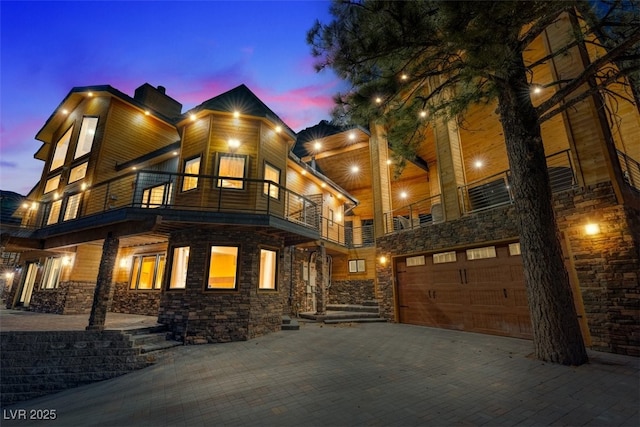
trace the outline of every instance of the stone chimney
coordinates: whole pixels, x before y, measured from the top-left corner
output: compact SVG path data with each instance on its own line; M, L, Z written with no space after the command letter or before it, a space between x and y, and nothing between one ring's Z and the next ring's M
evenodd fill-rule
M148 107L148 108L169 118L173 118L178 116L181 114L182 104L170 97L166 95L166 88L162 86L155 88L146 82L135 90L134 99Z

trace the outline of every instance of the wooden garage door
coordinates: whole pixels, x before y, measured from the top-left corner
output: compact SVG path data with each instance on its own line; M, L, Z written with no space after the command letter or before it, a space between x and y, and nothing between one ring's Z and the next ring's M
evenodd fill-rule
M511 255L507 245L437 253L399 259L396 263L399 321L405 323L532 339L530 319L528 311L522 264L520 255Z

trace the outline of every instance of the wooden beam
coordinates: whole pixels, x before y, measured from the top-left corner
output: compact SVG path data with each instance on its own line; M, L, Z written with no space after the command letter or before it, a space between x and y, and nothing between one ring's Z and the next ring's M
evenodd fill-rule
M368 148L369 144L368 142L360 142L343 147L339 149L333 150L324 151L320 153L313 155L306 156L301 159L303 162L307 162L311 161L313 157L317 160L334 156L342 154L364 148Z

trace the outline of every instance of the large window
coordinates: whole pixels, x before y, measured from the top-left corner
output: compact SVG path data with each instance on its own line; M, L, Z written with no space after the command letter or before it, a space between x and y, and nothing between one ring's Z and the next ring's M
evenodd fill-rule
M264 179L266 181L270 181L276 184L280 184L280 170L277 168L265 162ZM265 183L263 192L273 198L278 199L279 197L279 189L278 185L270 185L269 183Z
M56 224L59 220L61 208L62 200L57 200L53 202L52 201L47 220L47 225Z
M77 181L83 179L86 175L87 170L88 162L85 162L81 164L76 166L71 169L68 181L69 184Z
M219 158L218 171L217 175L221 177L236 178L240 179L219 179L217 185L218 187L239 189L244 189L244 183L242 180L245 174L246 160L247 160L246 156L227 154L220 154Z
M189 245L184 247L175 247L173 250L172 262L169 286L170 289L185 289L186 285L186 280L190 249Z
M79 138L75 153L74 158L75 159L87 154L91 151L97 125L98 119L97 117L84 117L81 125Z
M58 287L62 266L62 257L52 258L54 257L46 259L44 266L43 278L41 287L44 289L53 289Z
M184 172L186 174L200 175L200 169L201 157L196 157L185 161ZM186 176L183 178L182 191L186 191L197 188L198 184L198 176Z
M236 284L238 251L238 247L228 246L211 246L208 280L207 283L207 289L236 289Z
M148 188L143 191L142 200L142 208L157 208L163 205L170 204L171 200L172 184L171 183L167 184L162 184L154 187Z
M57 190L58 187L60 182L60 175L55 175L57 176L52 177L47 180L45 185L44 194L48 193L52 191Z
M82 193L79 193L68 197L65 211L63 219L65 221L77 218L77 216L80 204Z
M65 133L56 144L54 153L51 164L50 171L57 169L63 165L65 160L68 149L73 127L71 127Z
M155 289L160 289L165 266L165 254L154 254L152 255L146 255L134 256L133 259L132 271L130 283L130 289L148 290Z
M272 290L276 289L277 256L277 252L266 249L260 249L260 260L259 283L259 289Z

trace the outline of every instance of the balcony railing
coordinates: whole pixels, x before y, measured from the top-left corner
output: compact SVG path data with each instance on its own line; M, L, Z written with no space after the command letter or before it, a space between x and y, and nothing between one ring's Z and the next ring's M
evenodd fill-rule
M633 188L640 190L640 163L624 153L619 150L616 150L623 175L623 178L626 183Z
M507 170L483 179L475 181L464 186L459 187L459 198L461 205L461 209L463 213L469 213L497 207L503 205L513 203L513 195L510 186L510 171ZM552 192L559 192L574 187L576 183L574 168L572 163L570 150L565 150L546 157L547 166Z
M166 209L173 211L186 211L194 213L207 212L235 214L263 214L280 218L316 231L321 238L349 247L371 246L374 242L372 227L351 227L322 217L322 195L301 195L271 181L203 175L181 174L153 171L138 171L121 176L81 191L67 192L57 199L33 204L38 209L28 209L27 219L20 228L37 229L64 223L70 225L75 221L85 218L127 208ZM186 186L193 186L194 190L182 191Z
M394 210L384 214L384 220L385 234L389 234L403 230L411 229L424 226L436 222L443 220L443 214L440 195L436 195Z

